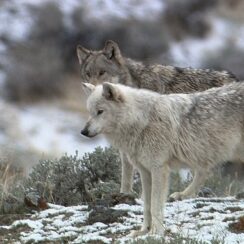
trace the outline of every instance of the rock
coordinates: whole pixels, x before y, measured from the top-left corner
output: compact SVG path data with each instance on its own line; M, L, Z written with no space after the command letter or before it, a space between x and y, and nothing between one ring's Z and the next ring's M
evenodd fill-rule
M229 226L229 230L234 233L244 233L244 216L243 216L239 218L237 222L233 223L230 223Z
M132 194L118 193L110 193L112 194L107 194L102 198L104 199L98 199L94 201L89 204L89 207L93 208L94 206L109 207L116 206L114 205L125 203L123 204L134 205L136 204L136 196Z
M206 187L202 187L200 191L198 193L198 197L208 197L206 198L214 197L217 195L215 194L214 193L210 188Z
M29 208L36 210L43 210L48 208L48 206L46 200L42 197L40 197L37 193L31 192L27 194L26 193L24 200L25 205Z
M86 224L90 224L89 225L93 224L97 222L101 222L105 224L116 223L118 223L122 221L122 217L128 216L127 212L123 210L115 210L110 208L99 206L96 207L95 206L89 214L89 216L86 222Z
M239 199L244 199L244 192L239 192L241 193L236 194L236 198Z

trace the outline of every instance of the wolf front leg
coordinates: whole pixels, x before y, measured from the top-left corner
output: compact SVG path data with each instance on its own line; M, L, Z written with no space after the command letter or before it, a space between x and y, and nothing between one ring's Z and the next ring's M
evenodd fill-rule
M130 163L127 155L120 151L120 154L122 166L122 170L121 185L120 192L123 193L132 193L133 189L133 167L131 163Z
M165 165L161 167L154 167L151 172L152 182L151 207L152 225L151 227L150 234L154 234L163 235L164 233L164 229L165 229L163 224L165 203L167 199L168 187L168 183L170 170L168 166L169 165Z
M193 179L189 186L183 191L181 192L174 192L174 193L170 195L169 200L172 201L181 200L194 196L204 182L207 177L208 173L208 171L204 170L195 170L194 173Z
M143 235L149 232L151 228L152 217L151 214L151 200L152 182L151 173L144 168L142 166L139 170L141 178L142 184L143 197L144 205L144 217L143 224L141 230L137 231L132 231L130 235L130 237L134 237L138 236Z

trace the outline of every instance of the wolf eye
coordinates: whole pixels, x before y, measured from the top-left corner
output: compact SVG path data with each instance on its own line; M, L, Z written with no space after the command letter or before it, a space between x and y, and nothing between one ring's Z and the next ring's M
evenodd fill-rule
M99 73L99 77L100 76L104 75L106 71L105 70L101 70Z
M98 110L97 115L99 115L103 113L104 111L105 110L100 110L102 109Z

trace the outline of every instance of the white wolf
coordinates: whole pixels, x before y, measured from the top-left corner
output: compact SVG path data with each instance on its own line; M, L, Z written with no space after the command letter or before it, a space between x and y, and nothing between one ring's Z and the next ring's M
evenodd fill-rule
M185 164L195 171L193 182L181 193L174 193L182 196L194 193L204 181L209 172L216 164L228 161L244 161L244 83L236 83L194 94L180 94L162 95L146 90L132 88L117 84L105 83L96 87L90 84L84 84L86 90L91 93L87 101L87 107L90 113L90 118L81 133L86 136L91 137L101 133L105 135L112 145L128 155L131 163L139 170L142 180L144 207L144 222L141 230L133 233L133 236L141 235L149 232L153 234L163 234L163 209L167 196L169 171L177 165L183 166Z

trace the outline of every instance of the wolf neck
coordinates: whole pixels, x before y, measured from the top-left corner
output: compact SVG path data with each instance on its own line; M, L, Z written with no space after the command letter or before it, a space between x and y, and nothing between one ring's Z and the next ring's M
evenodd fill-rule
M133 99L130 103L132 103L131 107L127 109L126 116L124 120L108 138L112 145L116 147L122 151L126 153L132 154L136 153L138 147L151 144L153 143L148 141L151 138L150 133L154 133L152 128L158 127L165 128L164 133L160 136L165 138L165 141L175 140L169 136L173 134L172 131L177 131L176 129L171 127L176 123L172 123L173 120L177 119L175 113L166 117L167 111L171 111L171 106L176 106L165 96L149 92L143 91L137 91L133 94L130 94Z
M116 129L112 134L107 136L107 137L111 144L120 150L134 157L136 154L138 147L142 147L146 146L152 149L157 148L157 140L152 138L151 134L156 132L159 127L161 128L160 138L161 142L159 143L165 142L165 145L172 145L172 149L178 140L178 134L180 127L180 114L189 109L190 103L189 99L181 96L175 95L170 96L155 94L152 97L152 93L147 97L148 92L143 91L139 91L134 94L132 109L127 109L126 118ZM172 112L177 109L177 114ZM131 117L134 119L130 121ZM146 106L144 105L146 100Z
M115 133L108 138L112 145L116 147L120 150L124 152L134 152L137 144L138 139L143 130L143 128L139 126L138 127L138 123L134 123L133 125L131 122L131 124L124 127L119 128L116 133Z
M173 77L173 72L172 67L168 66L156 65L151 65L151 66L143 64L143 63L132 60L133 59L126 58L125 60L125 64L127 68L130 75L131 83L131 85L138 88L142 88L155 91L161 93L165 93L165 88L164 84L165 82L169 82Z
M152 100L147 102L146 108L142 100L144 96L138 95L138 91L134 91L130 88L128 88L127 99L129 99L130 101L127 100L126 106L122 112L124 115L120 122L116 124L116 128L110 135L106 135L111 144L116 147L123 151L127 151L129 149L134 149L137 144L138 139L142 133L144 129L148 126L149 120L149 116L151 108L153 104Z

